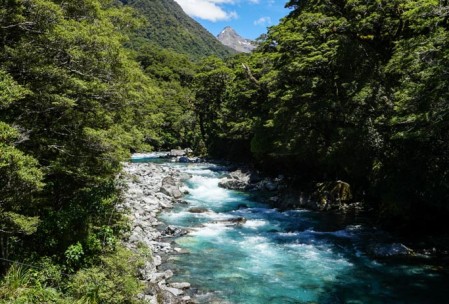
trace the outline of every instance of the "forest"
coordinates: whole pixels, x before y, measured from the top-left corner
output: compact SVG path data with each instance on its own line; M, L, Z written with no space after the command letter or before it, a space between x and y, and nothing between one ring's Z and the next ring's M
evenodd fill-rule
M250 163L270 174L282 173L291 177L293 185L341 179L352 185L355 199L367 201L375 208L378 221L388 227L435 232L442 228L449 211L449 13L447 0L294 0L287 3L292 12L269 30L253 53L232 55L221 49L213 57L196 47L190 56L173 47L168 49L148 40L150 18L146 18L131 6L110 0L61 1L57 0L0 0L0 217L0 303L141 303L136 295L143 289L135 273L147 254L144 247L140 253L129 252L120 242L128 227L125 217L115 211L122 189L118 179L122 163L134 152L190 147L199 155Z

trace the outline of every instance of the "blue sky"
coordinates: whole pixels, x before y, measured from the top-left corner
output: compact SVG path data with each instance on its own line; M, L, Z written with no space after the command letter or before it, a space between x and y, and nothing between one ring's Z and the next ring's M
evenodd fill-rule
M259 37L262 33L266 33L267 27L278 24L280 19L288 14L289 10L284 7L287 0L175 0L189 16L193 17L197 21L215 36L226 26L231 26L242 36L246 38L253 39Z

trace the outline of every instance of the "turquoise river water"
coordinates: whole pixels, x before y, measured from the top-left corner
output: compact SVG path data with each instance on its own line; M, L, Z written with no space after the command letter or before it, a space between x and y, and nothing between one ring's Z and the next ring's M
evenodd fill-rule
M169 164L192 175L184 187L189 193L184 199L190 203L163 213L160 218L165 224L188 229L190 233L175 240L175 245L187 253L169 257L167 267L175 271L174 281L187 281L199 292L195 299L200 303L246 303L250 304L279 303L449 303L449 281L447 267L426 256L404 257L380 257L372 254L374 248L391 248L398 245L398 241L386 233L364 224L357 223L347 224L341 223L328 214L302 210L280 211L260 202L250 194L218 188L219 179L226 173L214 164ZM240 225L231 225L224 220L243 216L247 221ZM207 208L209 212L191 213L187 210L193 207Z

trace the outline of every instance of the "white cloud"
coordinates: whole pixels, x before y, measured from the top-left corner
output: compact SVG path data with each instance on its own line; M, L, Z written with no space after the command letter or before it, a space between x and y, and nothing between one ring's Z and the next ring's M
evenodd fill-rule
M247 0L252 4L259 4L260 2L260 0Z
M266 16L267 17L262 17L258 19L253 22L255 26L256 25L257 27L257 25L261 26L266 25L270 25L272 22L270 17Z
M219 5L224 4L235 4L234 0L175 0L183 9L189 16L211 21L214 22L218 21L229 20L238 18L237 12L233 11L228 11Z

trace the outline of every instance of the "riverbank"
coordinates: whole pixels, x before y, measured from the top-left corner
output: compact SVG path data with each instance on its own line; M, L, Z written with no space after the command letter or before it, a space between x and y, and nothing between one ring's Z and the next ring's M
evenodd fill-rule
M169 269L158 271L164 261L163 256L179 253L179 248L172 246L171 242L167 241L167 237L182 234L180 230L169 228L163 230L163 225L158 221L157 216L163 210L172 208L177 204L181 204L183 194L179 188L183 180L189 179L189 175L165 166L148 163L126 163L123 167L122 181L125 186L123 203L117 208L119 212L127 214L130 224L130 229L125 241L125 246L135 252L144 250L148 252L146 262L140 269L140 279L145 285L145 292L138 297L148 303L162 303L166 304L191 303L191 298L185 292L191 285L187 282L175 282L171 279L174 273Z

